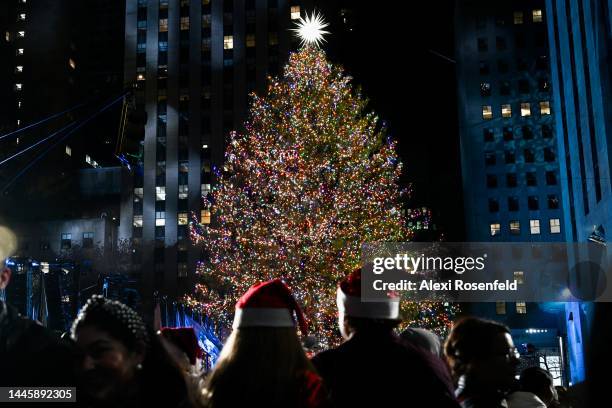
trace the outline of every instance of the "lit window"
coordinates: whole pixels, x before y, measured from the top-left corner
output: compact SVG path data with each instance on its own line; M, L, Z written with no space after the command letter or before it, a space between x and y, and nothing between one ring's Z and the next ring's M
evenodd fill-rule
M560 233L560 219L556 218L557 219L551 219L549 220L550 226L550 232L551 234L555 234Z
M511 234L515 235L519 235L520 233L520 222L515 220L516 221L510 221L510 230Z
M92 232L84 232L83 235L83 248L93 248L93 243L94 233Z
M181 17L180 20L180 30L189 30L190 23L188 15L187 17Z
M201 184L201 193L202 197L205 197L210 193L211 189L211 184Z
M480 95L484 97L491 96L491 85L492 84L483 82L483 83L480 84Z
M496 314L500 315L505 314L506 314L506 302L496 302Z
M542 101L539 103L540 107L540 114L543 115L549 115L551 114L550 103L549 101Z
M86 163L91 164L92 162L91 157L89 155L85 155L85 159Z
M531 114L530 103L524 103L521 103L521 116L523 117L532 115Z
M20 83L16 83L15 86L15 90L17 91L21 91L22 89L22 84Z
M513 15L514 19L513 17L514 24L523 24L523 12L521 11L515 11Z
M165 211L158 211L154 214L156 214L155 219L155 226L157 227L161 226L165 226Z
M524 272L522 271L514 271L513 274L514 280L516 280L518 284L523 284L524 282Z
M22 107L22 101L20 100L18 101L17 102L17 107L20 108Z
M483 119L488 120L492 119L493 116L492 107L493 106L487 105L483 106L482 107L482 115Z
M233 49L233 36L231 35L227 36L224 36L224 50Z
M203 224L210 224L211 220L211 214L209 210L201 210L200 215L200 223Z
M498 223L494 223L490 224L490 232L491 236L495 236L500 234L500 224Z
M187 199L188 197L188 185L179 185L178 188L178 198L181 199Z
M300 6L291 6L290 11L291 14L290 15L292 20L301 18L300 17Z
M136 81L141 81L145 80L145 76L141 73L139 74L138 74L136 79L138 80Z
M501 109L503 119L504 118L510 118L512 115L512 109L510 104L502 104Z
M19 65L20 66L16 66L15 72L19 73L23 72L23 66Z
M164 201L166 198L166 187L164 186L156 186L156 201Z
M186 212L180 212L182 213L178 213L178 225L187 225L188 223L188 213Z
M24 53L24 49L22 48L18 48L16 51L16 55L23 55Z
M211 39L209 38L204 38L202 41L202 51L206 52L211 50ZM248 40L248 35L247 37L247 42Z
M71 58L69 58L68 62L69 66L73 69L76 69L76 62Z
M247 34L246 39L246 46L249 47L255 47L256 43L255 36L254 34Z
M526 314L527 312L526 302L516 302L516 313L519 314Z
M540 234L540 220L536 219L532 219L531 221L530 219L530 233L533 235Z
M543 21L542 9L534 9L532 12L532 18L534 23L538 23Z
M70 146L66 145L65 148L65 153L69 156L71 156L72 153L71 148Z
M17 33L17 37L20 38L24 38L25 36L25 31L18 31Z
M141 215L134 215L133 218L133 227L134 227L138 228L143 227L143 216Z
M143 187L136 187L138 188L134 188L134 201L139 201L143 199L144 192Z
M159 19L159 32L167 32L168 30L168 19L166 18L164 19Z
M71 233L62 233L61 236L61 249L70 249L71 247Z
M26 15L25 13L22 13L18 14L18 20L20 21L24 21L26 19Z

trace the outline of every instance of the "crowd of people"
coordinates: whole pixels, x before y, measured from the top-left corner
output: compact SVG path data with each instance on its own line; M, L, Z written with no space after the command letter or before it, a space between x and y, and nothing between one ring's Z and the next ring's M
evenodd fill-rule
M205 373L200 370L201 351L193 328L151 330L134 310L119 302L96 295L88 300L73 323L71 332L59 338L40 325L19 315L10 305L0 301L0 386L76 386L77 401L66 406L99 407L186 407L235 407L243 405L267 407L446 407L481 408L572 407L559 399L550 373L538 367L527 368L517 376L519 356L508 328L500 323L466 316L455 322L444 344L434 333L413 327L397 335L397 328L400 323L399 302L362 302L360 276L358 269L339 284L337 292L338 324L344 341L337 347L323 351L309 358L300 339L308 333L308 323L289 287L279 279L255 284L237 302L232 330L213 369ZM4 289L10 280L10 271L6 269L0 273L0 289Z

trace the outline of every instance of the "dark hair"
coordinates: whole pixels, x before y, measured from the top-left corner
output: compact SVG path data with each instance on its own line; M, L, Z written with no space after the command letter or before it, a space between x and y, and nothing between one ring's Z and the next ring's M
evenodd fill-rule
M510 333L509 327L494 321L472 317L465 317L455 322L449 335L444 345L444 353L452 370L454 375L458 377L465 373L466 365L471 361L485 357L489 354L490 350L491 339L500 334Z
M397 320L391 319L383 319L377 318L377 319L358 317L350 316L345 314L345 321L348 326L353 330L358 333L383 333L392 331L396 327L398 326L401 321L398 318Z
M552 375L547 371L539 367L530 367L525 369L521 372L519 381L520 385L522 391L530 392L536 394L541 390L550 387L553 382Z

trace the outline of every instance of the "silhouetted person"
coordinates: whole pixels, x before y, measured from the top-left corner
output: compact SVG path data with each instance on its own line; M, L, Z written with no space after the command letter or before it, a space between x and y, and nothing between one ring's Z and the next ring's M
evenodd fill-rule
M497 322L471 317L466 317L455 323L445 343L445 354L458 385L456 395L463 408L489 408L506 407L505 395L515 384L515 377L519 354L514 344L508 327Z
M519 382L519 390L510 394L507 398L508 408L543 408L555 406L557 399L557 393L554 384L552 375L547 371L539 367L530 367L523 370L520 375Z
M320 407L326 405L326 396L321 379L308 359L299 341L293 317L295 311L301 332L304 336L307 331L306 322L296 301L287 286L279 278L252 286L237 302L232 332L225 344L218 361L207 379L203 393L206 406L210 408L218 408L248 406L261 407Z
M334 405L340 407L374 406L431 407L459 407L453 395L452 386L445 377L442 360L427 351L404 343L392 332L399 323L399 301L361 302L361 278L359 268L340 283L337 293L337 302L340 330L345 342L336 348L321 352L312 359L330 392L330 397Z

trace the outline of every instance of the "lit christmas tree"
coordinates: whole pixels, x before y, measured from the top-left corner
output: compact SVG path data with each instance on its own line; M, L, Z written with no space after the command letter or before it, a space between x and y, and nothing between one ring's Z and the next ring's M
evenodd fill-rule
M281 78L271 79L266 97L254 95L244 134L232 134L226 151L224 168L217 172L218 182L204 202L211 215L209 224L195 219L191 224L191 239L201 244L208 258L198 266L199 283L194 294L185 301L209 316L223 327L230 327L236 301L252 284L280 276L292 288L309 321L311 331L323 347L338 341L335 296L337 282L359 265L361 245L366 242L407 241L411 234L400 211L400 191L397 182L402 168L395 151L395 142L387 137L375 114L366 111L367 101L351 86L350 79L340 68L329 63L323 51L318 48L325 25L317 14L303 20L297 30L303 42L302 50L292 54ZM405 308L409 316L417 316L421 309L419 305L407 303Z

